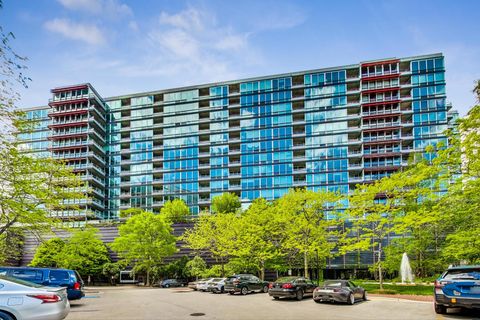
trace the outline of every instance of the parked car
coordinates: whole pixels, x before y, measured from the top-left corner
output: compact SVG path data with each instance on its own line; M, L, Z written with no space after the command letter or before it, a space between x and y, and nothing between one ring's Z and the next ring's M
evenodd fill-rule
M449 268L435 281L434 290L434 309L437 314L443 314L447 312L447 308L452 307L458 308L458 307L470 309L480 309L480 266L458 266Z
M19 267L0 267L0 275L7 276L35 283L43 286L56 287L67 287L68 300L75 300L80 299L85 296L84 289L84 283L80 275L76 271L67 269L45 268Z
M225 291L225 282L226 278L214 278L208 285L208 291L215 293L224 293Z
M244 295L253 292L260 292L267 293L269 284L268 282L260 280L259 278L251 274L237 274L239 275L234 275L227 278L225 282L225 291L229 292L232 295L238 292Z
M200 279L195 281L189 282L188 283L187 287L196 291L197 290L197 286L198 282L204 281L207 279Z
M362 300L367 301L367 294L365 289L361 287L357 286L352 282L347 280L327 280L320 286L316 288L313 292L313 300L318 303L325 301L347 303L353 305L355 301Z
M65 318L69 314L70 306L67 296L66 288L62 287L47 287L30 282L5 276L0 276L0 319L5 320L21 320L25 319L32 320L38 319L47 320L60 320Z
M160 282L160 287L164 288L177 287L184 287L185 285L186 284L182 281L177 279L166 279Z
M199 291L206 292L208 289L209 284L216 278L207 278L202 281L198 281L197 284L197 290Z
M277 300L281 297L295 298L298 300L302 300L304 296L312 296L314 290L316 286L312 281L304 277L291 276L287 277L283 277L278 279L274 282L270 283L268 292L270 296Z

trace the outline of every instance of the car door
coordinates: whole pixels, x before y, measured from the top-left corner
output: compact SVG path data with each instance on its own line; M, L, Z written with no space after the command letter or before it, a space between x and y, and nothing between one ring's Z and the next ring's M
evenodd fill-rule
M250 276L250 280L249 282L251 283L250 290L253 290L258 291L262 289L262 284L259 278L255 276Z
M312 281L313 280L305 279L305 292L309 294L313 294L313 292L316 286Z
M301 278L299 278L294 281L294 285L298 288L303 290L304 294L307 293L306 283L305 279Z
M361 291L353 282L349 281L348 280L348 285L352 291L354 295L355 299L359 299L362 298L362 295L360 291Z

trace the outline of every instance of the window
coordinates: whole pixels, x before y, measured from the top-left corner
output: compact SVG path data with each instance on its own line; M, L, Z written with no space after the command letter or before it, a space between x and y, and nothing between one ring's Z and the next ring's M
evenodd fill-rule
M149 127L153 126L153 119L144 119L146 120L141 120L131 121L131 127L134 128L145 127Z
M199 95L199 91L197 90L189 90L191 91L186 91L169 93L165 93L164 96L164 102L168 103L169 102L189 101L198 99ZM165 112L169 112L170 111L164 110Z
M141 131L137 131L131 132L130 137L130 138L132 141L139 140L151 139L153 136L153 130L145 130Z
M151 96L147 96L143 97L131 98L131 106L144 105L148 104L152 104L153 102L153 97Z
M151 108L146 108L148 109L144 109L132 110L131 113L131 117L133 118L137 117L141 117L153 115L153 109Z
M69 276L68 272L64 271L55 270L51 270L50 273L49 277L51 281L67 281L69 280Z
M12 275L13 277L29 281L36 282L41 281L43 278L42 272L35 270L20 269L16 270L13 270Z
M443 57L439 57L439 58L430 59L413 61L411 63L411 69L412 73L417 73L430 72L436 70L443 70L444 68L444 61Z

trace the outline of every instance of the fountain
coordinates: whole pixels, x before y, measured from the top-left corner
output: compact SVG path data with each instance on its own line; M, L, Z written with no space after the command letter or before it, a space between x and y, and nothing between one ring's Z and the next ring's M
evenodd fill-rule
M405 284L407 280L409 283L413 283L413 277L412 270L410 265L408 256L406 252L404 252L402 257L400 269L401 280L402 284Z

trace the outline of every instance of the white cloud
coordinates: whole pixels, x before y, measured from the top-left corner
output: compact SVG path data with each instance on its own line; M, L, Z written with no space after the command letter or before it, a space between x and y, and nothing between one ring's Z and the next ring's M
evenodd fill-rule
M219 49L220 50L239 50L248 46L248 35L250 34L229 34L227 35L226 35L215 44L215 48Z
M215 20L215 17L205 11L198 10L190 6L189 8L176 14L171 15L165 12L161 12L159 19L160 24L168 25L172 27L193 31L200 32L204 30L206 22L209 20L212 21L209 23L213 24Z
M241 32L234 30L231 26L218 23L215 15L211 12L193 7L189 7L184 10L173 14L161 12L156 24L147 34L148 45L143 47L142 57L133 64L127 64L122 68L118 69L122 76L133 77L166 76L177 77L186 73L191 82L197 81L206 82L222 80L236 77L242 65L257 65L261 60L260 56L249 42L249 32Z
M67 19L53 19L45 22L44 26L48 31L60 34L65 37L70 39L82 41L92 45L101 45L106 42L105 37L100 29L94 25L90 24L86 24L76 23L71 21Z
M128 23L128 25L129 29L136 32L137 31L139 31L139 27L136 21L132 20Z
M127 4L121 3L116 0L57 0L61 5L70 10L74 10L83 11L88 13L100 15L105 16L112 18L117 18L121 16L126 16L134 14L131 9Z
M79 10L86 11L92 13L97 13L101 12L101 10L102 6L100 1L96 0L57 0L66 8L72 10Z

